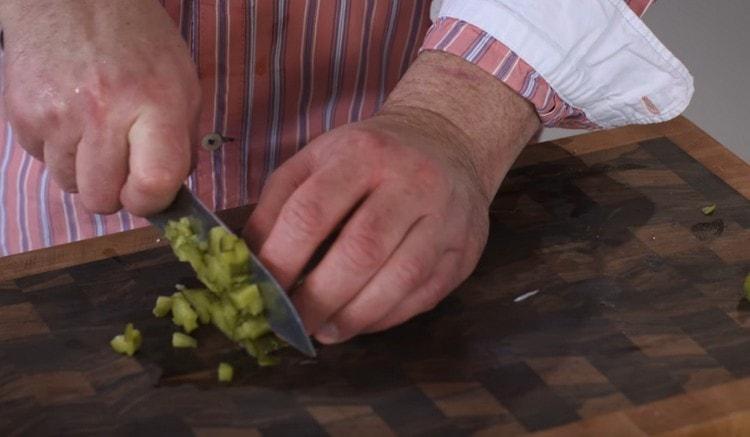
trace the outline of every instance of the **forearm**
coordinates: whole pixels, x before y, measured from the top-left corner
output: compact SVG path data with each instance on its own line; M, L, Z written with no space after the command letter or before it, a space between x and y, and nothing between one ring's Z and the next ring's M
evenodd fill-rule
M125 2L117 1L113 2L93 0L70 0L66 1L58 0L0 0L0 26L5 32L7 39L9 33L16 36L27 32L35 26L48 31L53 31L67 25L86 26L91 33L95 30L97 20L103 23L112 21L102 18L111 17L121 17L124 24L131 27L148 26L154 7L159 4L154 0L129 0Z
M540 127L540 122L532 106L515 92L480 68L456 56L440 52L426 51L419 56L391 94L381 112L395 115L408 114L410 120L417 118L429 129L455 143L457 147L464 147L487 195L493 197L508 170L529 140Z

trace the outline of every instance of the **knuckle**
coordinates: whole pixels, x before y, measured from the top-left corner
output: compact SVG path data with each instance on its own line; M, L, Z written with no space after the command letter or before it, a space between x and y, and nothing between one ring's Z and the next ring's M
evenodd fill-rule
M28 102L15 101L15 98L8 98L6 95L6 104L8 119L11 125L17 132L30 133L34 132L43 123L45 119L50 118L49 110L37 105L33 105Z
M53 153L46 162L50 174L57 185L65 192L72 193L77 191L76 182L75 157L75 149L71 150L67 150L57 154Z
M371 270L377 268L381 263L384 257L384 251L383 244L379 239L375 237L376 234L368 232L360 231L349 235L342 240L341 254L347 264L357 270Z
M85 73L82 80L82 84L78 88L77 95L87 98L92 102L96 102L102 104L108 103L115 94L115 90L131 89L135 86L131 79L125 74L113 74L102 69L96 65L92 65Z
M376 150L387 146L388 142L387 137L381 133L370 129L355 129L352 131L353 135L353 141L355 145L369 149Z
M349 151L361 160L363 157L367 157L367 160L373 162L379 162L386 156L388 156L392 146L391 142L388 137L381 133L365 129L355 129L350 142Z
M364 328L364 321L353 312L349 311L344 311L336 316L334 322L338 329L339 339L347 339L352 337L359 333Z
M64 191L69 193L73 193L77 191L76 176L75 170L69 167L62 167L49 165L48 168L53 181Z
M70 193L76 193L78 190L77 185L74 178L67 177L63 176L53 176L53 179L60 189L65 192Z
M172 169L163 168L146 172L142 171L132 173L132 181L134 189L142 194L160 196L175 191L181 182L182 176Z
M422 295L421 297L423 301L421 313L431 311L436 308L443 298L448 292L448 285L443 282L437 281L433 281L422 290Z
M422 282L426 276L426 267L424 262L419 258L414 257L398 263L394 266L394 275L397 286L405 290L415 290Z
M111 214L119 210L120 206L118 196L94 190L95 191L84 191L79 194L84 207L90 212L98 214Z
M308 239L316 237L325 230L325 211L323 207L317 200L308 198L302 198L294 195L288 202L281 217L285 224L290 227L290 231L297 239Z

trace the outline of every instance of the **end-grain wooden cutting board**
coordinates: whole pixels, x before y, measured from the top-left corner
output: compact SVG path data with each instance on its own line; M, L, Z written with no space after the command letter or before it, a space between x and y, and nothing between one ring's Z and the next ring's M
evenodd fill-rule
M346 344L320 348L320 358L311 360L289 351L279 367L259 369L209 327L198 331L199 350L175 350L170 347L171 322L150 315L154 300L190 275L164 247L0 282L0 434L253 435L409 435L514 434L544 431L570 435L655 433L684 430L719 430L748 423L750 400L750 308L741 298L741 283L750 266L750 202L738 190L748 193L747 168L682 118L660 126L601 133L529 147L509 175L492 207L492 230L484 256L471 278L437 309L389 332L359 338ZM142 348L133 359L112 353L107 341L131 321L145 334ZM227 386L216 383L215 370L219 360L236 364L236 380ZM713 216L703 216L701 207L716 203ZM690 155L706 157L715 174ZM538 289L537 294L516 303L516 297Z

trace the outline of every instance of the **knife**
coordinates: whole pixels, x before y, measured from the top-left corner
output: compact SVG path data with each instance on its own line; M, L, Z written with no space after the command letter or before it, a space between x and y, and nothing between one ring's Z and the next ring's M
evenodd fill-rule
M308 356L314 357L316 353L311 341L305 330L300 317L284 290L273 276L251 251L250 258L250 270L260 290L264 303L269 324L274 333L293 347ZM187 187L183 185L178 192L174 201L166 210L148 217L149 222L163 233L168 222L173 220L177 221L184 217L188 217L192 224L200 240L206 241L211 228L218 226L225 228L228 232L232 232L218 217L202 204L200 200L191 193Z

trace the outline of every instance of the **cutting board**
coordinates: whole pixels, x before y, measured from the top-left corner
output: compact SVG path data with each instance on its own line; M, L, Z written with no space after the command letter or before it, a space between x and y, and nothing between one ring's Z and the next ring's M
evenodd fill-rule
M150 315L155 298L190 278L190 272L161 247L0 282L0 434L195 435L407 435L518 434L535 432L639 435L673 431L726 429L748 423L750 399L750 305L741 298L741 284L750 266L750 203L737 189L747 192L747 168L683 119L677 125L597 134L530 146L510 173L491 209L491 232L486 250L474 274L436 309L388 332L361 337L342 345L319 347L319 357L313 360L287 350L279 367L259 368L210 327L197 331L198 350L175 350L170 347L171 322ZM145 335L142 349L132 359L115 354L107 342L132 321ZM215 368L223 360L236 366L236 379L230 384L216 383ZM700 208L716 203L714 215L705 216Z

